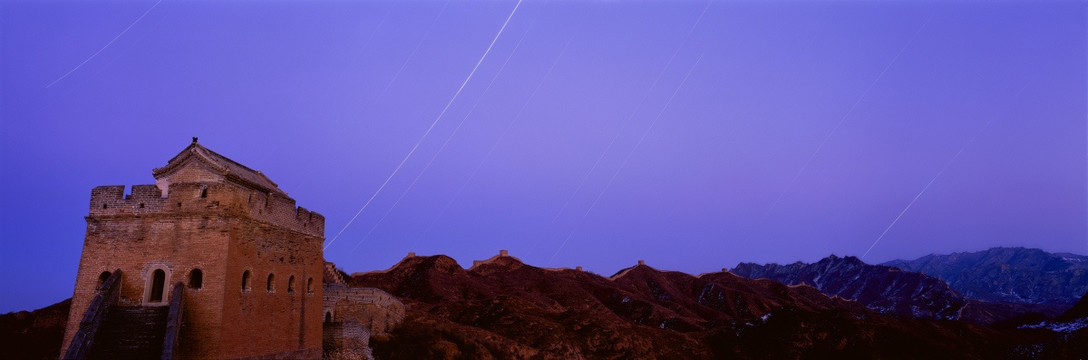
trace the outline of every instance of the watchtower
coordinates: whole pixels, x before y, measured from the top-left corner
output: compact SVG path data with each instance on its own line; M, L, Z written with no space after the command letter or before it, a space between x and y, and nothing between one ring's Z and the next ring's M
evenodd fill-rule
M71 346L88 348L89 357L103 356L116 336L127 336L124 331L110 331L110 327L126 326L126 322L152 322L160 320L132 320L119 317L129 309L173 308L175 302L181 305L173 353L176 358L209 359L272 358L320 358L322 346L322 292L324 217L301 207L265 175L201 146L194 137L193 142L165 165L152 171L156 185L134 185L126 196L124 186L100 186L92 189L85 239L74 290L62 357ZM106 284L115 286L116 294L102 300ZM171 347L168 329L166 344L157 349ZM144 329L133 325L130 332ZM147 329L156 333L161 326Z

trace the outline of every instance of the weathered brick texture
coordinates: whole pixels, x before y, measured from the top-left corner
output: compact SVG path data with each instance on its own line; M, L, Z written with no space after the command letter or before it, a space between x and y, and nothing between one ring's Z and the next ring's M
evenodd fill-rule
M322 342L323 256L324 216L302 208L263 175L206 149L195 142L163 167L154 171L157 185L135 185L127 196L123 186L100 186L92 190L86 232L64 344L68 344L103 272L122 269L120 304L163 307L170 299L169 284L185 282L183 315L177 356L182 359L283 358L320 358ZM153 275L157 269L166 272L161 300L152 299ZM202 273L199 289L193 279L194 269ZM248 273L248 284L243 286L243 274Z
M405 305L392 295L379 289L362 287L350 287L342 285L330 284L324 288L323 312L331 318L332 322L356 322L367 326L372 333L380 334L389 332L402 322L405 316Z

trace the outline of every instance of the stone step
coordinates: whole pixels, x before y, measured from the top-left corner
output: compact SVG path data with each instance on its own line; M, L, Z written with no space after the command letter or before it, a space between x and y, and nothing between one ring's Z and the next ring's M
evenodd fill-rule
M118 306L114 306L108 310L89 353L88 359L147 359L158 358L161 353L168 313L168 307Z

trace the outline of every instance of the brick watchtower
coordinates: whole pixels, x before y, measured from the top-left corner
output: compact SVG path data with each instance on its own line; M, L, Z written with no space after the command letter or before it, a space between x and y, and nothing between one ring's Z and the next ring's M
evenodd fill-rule
M152 171L156 185L135 185L127 196L123 186L102 186L92 189L86 235L76 281L62 355L70 346L87 347L91 358L111 348L105 343L119 336L136 336L144 328L125 326L119 309L164 309L173 302L182 303L174 353L177 358L208 359L267 358L320 358L322 345L322 292L324 216L301 208L260 171L256 171L205 148L194 138L192 143L162 167ZM117 289L109 304L101 307L103 321L92 330L79 330L87 327L98 303L91 300L104 293L104 282ZM178 293L170 291L178 282L182 284ZM109 331L111 326L129 329L125 331ZM76 331L89 332L92 342ZM117 282L110 276L120 270Z

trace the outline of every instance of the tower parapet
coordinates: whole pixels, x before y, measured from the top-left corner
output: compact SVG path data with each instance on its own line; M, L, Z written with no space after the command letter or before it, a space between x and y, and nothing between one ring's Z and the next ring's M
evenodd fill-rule
M230 183L212 182L196 182L194 183L171 183L166 197L156 185L135 185L131 187L131 194L125 195L125 186L116 185L95 187L91 193L89 217L120 216L147 216L164 215L207 214L212 213L229 216L242 216L273 224L310 235L323 236L325 216L296 205L295 200L280 193L267 193Z

